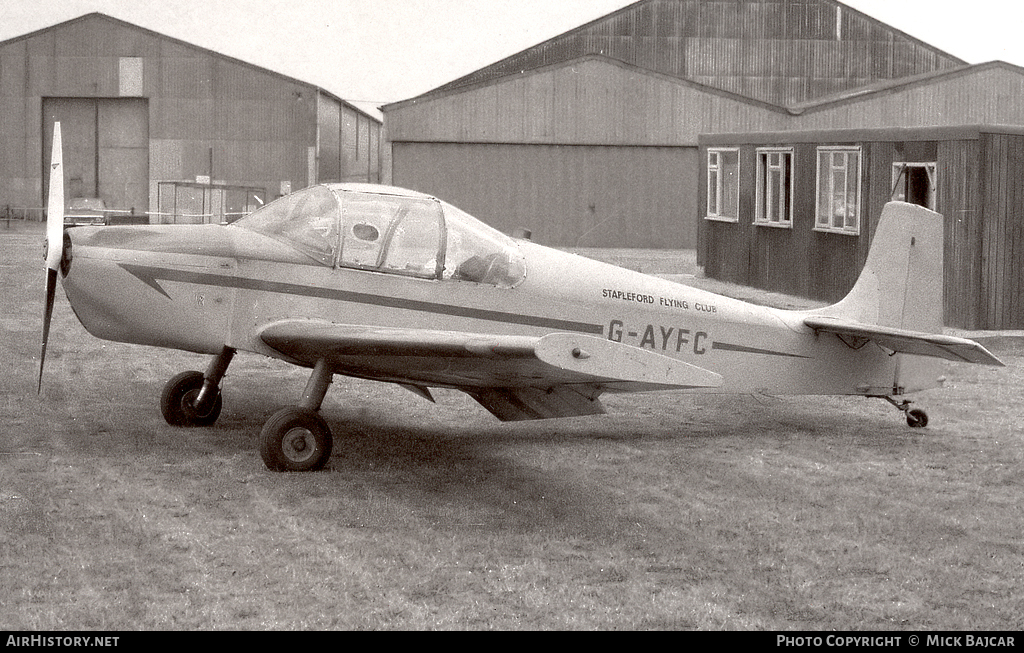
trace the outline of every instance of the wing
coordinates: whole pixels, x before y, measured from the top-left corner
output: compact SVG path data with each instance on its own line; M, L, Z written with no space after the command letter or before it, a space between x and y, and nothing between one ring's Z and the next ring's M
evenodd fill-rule
M344 325L314 321L289 320L268 325L259 334L264 343L294 361L311 366L323 357L329 361L336 373L418 387L446 387L464 390L502 420L573 416L604 412L597 398L604 391L624 392L720 386L722 379L718 374L659 354L597 337L570 333L555 333L540 337L492 335L458 332Z
M854 346L866 341L873 341L885 349L895 352L946 359L954 361L1003 366L1003 363L980 344L968 339L938 334L932 334L866 324L832 317L812 316L804 319L804 324L818 332L832 333L845 339L850 339L847 344Z

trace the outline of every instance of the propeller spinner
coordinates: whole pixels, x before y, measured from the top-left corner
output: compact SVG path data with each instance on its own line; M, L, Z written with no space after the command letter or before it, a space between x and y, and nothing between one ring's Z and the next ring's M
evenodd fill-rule
M59 122L55 122L52 146L47 214L45 257L46 263L46 286L39 374L37 393L41 392L42 378L56 288L58 271L64 254L64 191L61 131Z

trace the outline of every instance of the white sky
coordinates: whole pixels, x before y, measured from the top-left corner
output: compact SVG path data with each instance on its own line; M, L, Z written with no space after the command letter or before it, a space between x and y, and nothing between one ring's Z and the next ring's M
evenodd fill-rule
M367 108L413 97L627 5L635 0L6 0L0 8L0 40L7 40L93 11L97 11L316 85ZM972 64L999 59L1024 67L1024 0L843 0L846 4Z

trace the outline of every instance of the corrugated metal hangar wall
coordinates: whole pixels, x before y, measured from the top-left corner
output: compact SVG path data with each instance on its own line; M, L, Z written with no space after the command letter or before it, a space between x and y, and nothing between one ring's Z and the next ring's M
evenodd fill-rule
M100 196L115 210L157 211L157 186L161 181L210 181L264 188L266 200L317 181L380 181L380 122L348 103L316 87L101 14L90 14L0 44L0 143L4 143L0 167L0 206L41 207L45 196L52 123L60 119L64 138L68 196Z
M415 98L383 107L393 183L442 196L503 229L530 228L538 242L557 246L691 248L696 246L698 135L705 133L792 128L789 106L888 79L959 68L964 62L832 0L644 0Z
M696 148L495 144L406 143L395 150L394 165L395 177L405 186L425 188L509 234L517 228L529 228L535 241L574 247L603 247L615 242L643 248L684 247L692 230L682 230L674 216L697 201ZM632 219L635 215L647 216L641 223ZM676 181L666 186L665 177Z
M65 192L67 197L102 197L110 207L143 210L148 207L149 187L147 171L149 167L149 114L147 101L141 98L42 98L44 125L61 122L65 156ZM45 129L43 152L51 150L52 131ZM43 185L46 190L48 176L43 176ZM47 175L44 164L43 175Z

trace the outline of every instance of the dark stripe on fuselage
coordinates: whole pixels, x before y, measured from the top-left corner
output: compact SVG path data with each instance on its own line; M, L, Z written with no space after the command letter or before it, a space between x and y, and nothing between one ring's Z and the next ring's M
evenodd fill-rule
M120 263L121 267L155 290L167 295L157 282L162 280L293 295L438 314L593 334L603 335L603 326L579 322L428 302L403 298L382 296L366 293L232 276L212 274Z
M768 350L715 341L712 346L714 350L754 354L800 358L808 358L810 357L798 354Z

